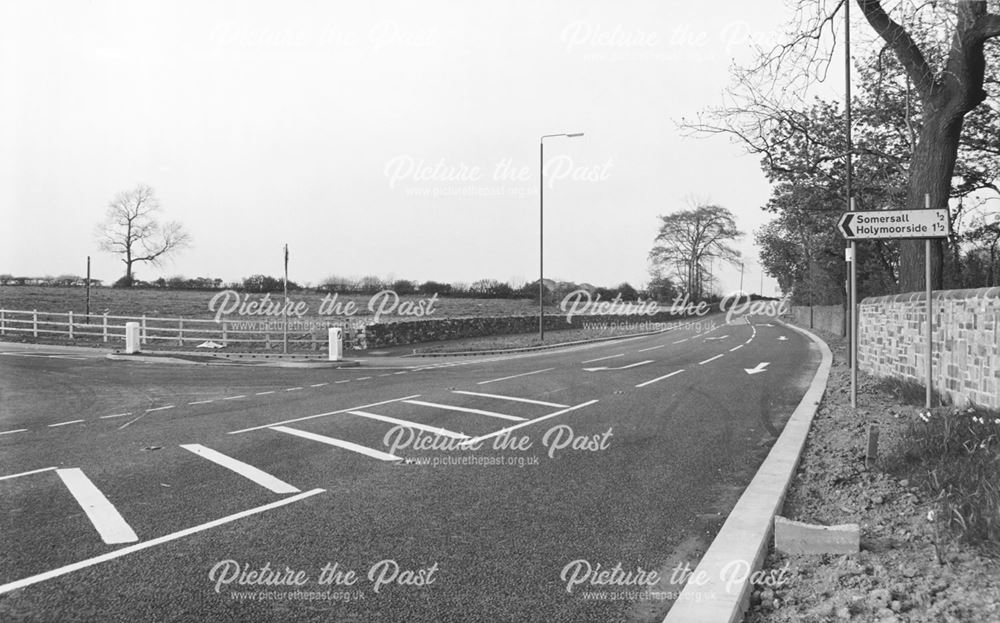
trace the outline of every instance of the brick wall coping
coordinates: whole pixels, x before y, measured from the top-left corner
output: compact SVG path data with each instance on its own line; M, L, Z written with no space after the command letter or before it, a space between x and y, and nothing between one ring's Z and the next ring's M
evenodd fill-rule
M989 288L944 290L932 291L932 299L958 300L963 299L1000 299L1000 287ZM866 298L861 301L860 305L872 305L923 301L927 295L924 291Z

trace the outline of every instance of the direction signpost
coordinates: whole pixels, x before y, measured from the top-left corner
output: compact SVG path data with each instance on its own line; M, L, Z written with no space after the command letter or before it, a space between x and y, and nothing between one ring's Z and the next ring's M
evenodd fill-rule
M856 408L857 384L857 334L856 255L856 239L925 239L925 282L927 322L926 327L927 349L925 407L931 408L932 378L932 319L931 252L931 239L948 237L951 232L949 212L946 208L930 210L930 194L925 196L925 209L901 210L853 211L854 199L851 203L852 211L844 213L838 223L838 230L852 244L846 260L850 263L851 285L850 299L851 343L851 406Z

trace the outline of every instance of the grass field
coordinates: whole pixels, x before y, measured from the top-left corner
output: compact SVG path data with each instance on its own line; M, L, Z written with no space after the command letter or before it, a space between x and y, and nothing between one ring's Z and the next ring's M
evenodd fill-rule
M205 291L129 289L91 288L90 313L130 316L147 315L153 317L211 318L213 314L208 307L215 291ZM86 289L81 287L0 286L0 309L64 313L72 311L76 314L84 314L86 307ZM434 306L433 318L526 315L537 314L537 302L525 299L476 299L439 297ZM370 297L361 295L339 295L336 302L345 304L351 300L357 307L356 317L372 316L368 308ZM316 314L324 295L308 293L293 293L288 297L294 302L304 302L308 307L310 316ZM401 301L418 301L424 297L404 296ZM271 295L271 299L281 302L282 295ZM264 295L252 294L250 300L258 300ZM387 317L399 319L398 315L387 313ZM557 308L553 306L547 310L556 314Z

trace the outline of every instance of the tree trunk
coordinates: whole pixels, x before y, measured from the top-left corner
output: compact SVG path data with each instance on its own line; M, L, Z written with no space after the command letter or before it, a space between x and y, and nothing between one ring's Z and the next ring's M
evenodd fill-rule
M925 119L914 155L909 174L906 209L925 209L925 196L930 195L930 209L947 208L963 122L964 114L958 113L941 98L935 98L924 107ZM900 245L899 292L921 291L925 287L924 240L903 240ZM937 290L943 288L943 239L933 239L931 246L931 271L932 287Z

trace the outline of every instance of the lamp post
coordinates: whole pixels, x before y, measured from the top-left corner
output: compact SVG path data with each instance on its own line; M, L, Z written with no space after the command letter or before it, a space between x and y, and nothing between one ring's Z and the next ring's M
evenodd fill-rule
M570 138L581 137L585 134L579 133L550 134L541 136L540 141L540 202L539 223L540 227L539 232L539 264L540 268L539 279L539 339L544 341L544 244L543 240L544 226L544 139L556 137L565 137Z

